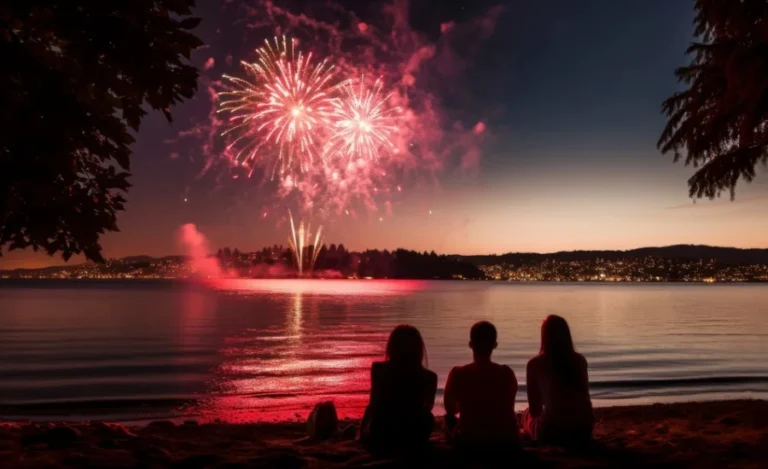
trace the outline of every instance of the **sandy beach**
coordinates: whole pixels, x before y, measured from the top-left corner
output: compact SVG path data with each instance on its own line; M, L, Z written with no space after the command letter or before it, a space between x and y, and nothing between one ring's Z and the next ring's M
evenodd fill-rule
M237 424L157 421L141 426L89 422L62 424L5 423L0 426L0 460L3 468L229 468L273 468L400 467L409 463L401 460L373 458L358 443L340 434L330 441L313 442L306 439L305 424L294 423ZM729 467L768 468L768 402L756 400L715 402L604 408L596 409L595 444L588 449L568 450L525 442L523 454L517 462L518 467L679 467L718 468ZM432 438L432 448L423 460L409 462L418 467L470 467L447 445L437 427ZM340 422L340 428L356 422Z

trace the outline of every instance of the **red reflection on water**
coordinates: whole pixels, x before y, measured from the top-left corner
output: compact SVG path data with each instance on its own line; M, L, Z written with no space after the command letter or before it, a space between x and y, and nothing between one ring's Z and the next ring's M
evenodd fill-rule
M306 419L314 405L323 401L333 401L341 418L349 417L360 418L367 403L370 384L370 367L373 360L381 359L388 333L387 326L353 323L344 320L346 308L356 308L362 304L353 298L362 295L387 295L419 288L421 282L393 281L255 280L228 280L216 282L217 289L246 293L276 293L284 308L278 315L283 319L264 328L243 329L225 339L226 346L218 350L222 360L215 370L210 390L190 411L203 421L216 419L231 422L274 421ZM339 295L340 298L329 298L324 295Z
M226 371L236 373L250 370L257 376L229 379L224 384L226 391L208 402L202 413L213 418L232 422L306 419L314 405L323 401L333 401L341 418L350 417L360 417L367 402L370 383L370 366L375 357L359 357L347 359L285 359L264 367L257 364L238 366Z
M389 295L421 290L425 285L425 281L415 280L339 280L307 279L218 279L209 281L210 285L219 290L232 291L244 291L278 293L302 293L332 295L352 295L356 296L369 295Z
M360 356L352 358L279 358L267 364L260 360L242 360L237 363L222 366L218 371L221 391L200 402L200 406L195 411L205 420L217 419L228 422L279 421L306 419L314 405L323 401L333 401L341 418L359 418L367 402L370 383L370 366L377 356ZM364 354L373 351L368 347L357 351ZM329 343L312 345L324 346L328 352Z

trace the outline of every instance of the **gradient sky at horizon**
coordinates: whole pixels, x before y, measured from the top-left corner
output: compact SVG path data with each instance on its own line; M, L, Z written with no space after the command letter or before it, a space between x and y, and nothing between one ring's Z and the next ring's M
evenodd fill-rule
M656 150L656 142L666 119L660 112L661 101L679 88L672 71L687 61L684 52L692 37L693 1L644 0L572 2L568 0L449 2L414 0L411 5L413 26L428 33L438 24L468 16L462 4L476 11L494 3L505 5L494 31L466 69L461 99L451 101L452 112L467 116L468 125L480 118L489 130L478 167L469 174L450 169L439 176L437 185L410 187L393 203L392 214L379 219L380 212L323 221L327 242L342 243L352 249L401 247L459 254L499 253L513 251L547 252L578 249L626 249L683 243L747 247L768 247L768 174L762 167L755 182L738 186L736 200L690 200L686 181L693 171ZM171 158L167 141L193 122L205 118L207 108L197 99L173 109L177 121L170 127L161 114L151 113L143 123L134 148L132 185L126 211L119 215L120 232L102 237L106 257L143 254L162 255L183 252L176 239L177 228L184 223L195 223L215 247L230 246L246 251L273 244L287 244L285 216L262 219L256 192L246 181L220 186L211 175L198 176L204 162L194 156ZM255 44L224 44L216 39L216 30L227 27L227 18L206 2L195 11L204 20L198 33L211 46L195 54L194 61L201 66L209 56L216 58L215 74L231 72L223 57L235 48L255 48ZM0 259L0 268L33 267L62 263L62 259L28 251L7 252Z

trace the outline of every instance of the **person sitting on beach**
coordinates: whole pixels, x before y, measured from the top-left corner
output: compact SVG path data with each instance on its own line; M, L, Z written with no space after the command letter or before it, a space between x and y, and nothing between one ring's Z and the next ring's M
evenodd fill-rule
M491 361L492 352L497 346L497 332L495 326L489 322L481 321L471 327L469 345L473 352L473 362L467 365L454 367L449 374L445 388L444 401L449 442L463 448L476 449L493 447L502 448L516 445L518 441L518 428L514 408L515 398L518 387L516 376L511 368Z
M546 318L541 327L541 344L539 354L528 362L526 379L529 407L523 414L523 424L526 431L534 440L553 443L577 443L591 439L593 424L593 416L588 384L587 360L583 356L575 351L569 327L565 319L559 316L551 315Z
M366 409L361 427L361 441L377 450L389 450L414 449L427 443L434 427L434 417L432 413L437 387L437 375L423 366L426 356L426 349L421 335L415 327L407 325L399 325L390 334L386 348L386 361L373 363L371 370L371 381L370 402Z

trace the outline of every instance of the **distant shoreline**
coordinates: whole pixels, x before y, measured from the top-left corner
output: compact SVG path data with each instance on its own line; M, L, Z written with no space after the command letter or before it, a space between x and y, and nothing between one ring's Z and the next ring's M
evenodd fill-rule
M108 283L113 282L134 283L168 283L191 284L203 284L209 281L246 280L291 281L359 281L363 282L372 281L418 281L441 282L487 282L509 284L551 284L576 285L580 284L603 285L663 285L667 284L682 285L733 285L756 284L768 284L766 280L722 281L688 281L676 280L654 281L601 281L597 280L565 281L537 280L525 281L519 280L477 279L397 278L368 278L364 279L356 278L271 277L247 277L212 279L173 278L34 278L12 277L0 277L0 283L58 282L67 283Z
M351 251L332 245L321 248L313 267L303 270L327 278L478 279L490 279L513 282L640 283L768 283L768 249L744 249L688 245L643 248L627 251L571 251L546 254L526 253L463 256L411 251L404 249ZM203 258L191 258L183 256L133 256L106 260L103 264L91 263L28 269L0 269L0 278L143 279L182 279L208 275L217 276L225 273L240 278L294 278L300 272L293 263L291 251L283 246L272 246L257 251L247 252L226 248Z

